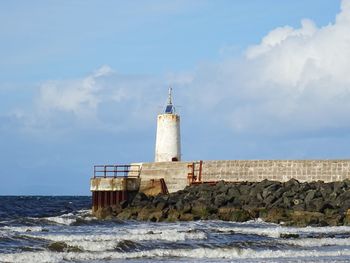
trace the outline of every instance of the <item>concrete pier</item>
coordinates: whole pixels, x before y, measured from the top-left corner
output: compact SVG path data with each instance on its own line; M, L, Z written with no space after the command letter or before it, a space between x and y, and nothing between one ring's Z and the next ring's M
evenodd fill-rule
M94 214L98 209L111 207L119 204L123 201L131 199L139 190L141 181L140 176L140 167L137 165L95 165L94 168L94 176L90 180L90 189L92 193L92 202L93 200L92 209Z

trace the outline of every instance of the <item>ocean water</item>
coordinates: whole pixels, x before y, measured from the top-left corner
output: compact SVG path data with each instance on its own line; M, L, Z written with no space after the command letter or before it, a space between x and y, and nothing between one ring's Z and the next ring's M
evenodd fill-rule
M91 205L91 197L37 197L33 196L9 197L2 196L0 200L0 262L157 262L350 262L350 227L308 227L304 228L284 227L279 225L266 223L260 220L240 223L217 221L208 221L165 223L158 223L127 221L107 220L103 221L93 218L89 209ZM58 241L61 247L59 250L54 246Z

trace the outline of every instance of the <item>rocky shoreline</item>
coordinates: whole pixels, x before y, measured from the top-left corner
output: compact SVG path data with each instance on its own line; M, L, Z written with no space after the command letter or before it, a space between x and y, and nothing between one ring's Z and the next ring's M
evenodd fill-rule
M139 193L129 202L125 201L118 205L110 208L98 209L94 214L99 218L116 218L122 220L138 220L159 222L164 221L172 222L177 221L206 220L220 220L242 222L259 218L267 222L277 223L288 226L325 226L350 225L350 180L338 182L325 183L321 181L301 183L293 179L283 183L266 180L259 182L250 182L230 183L221 181L214 185L204 184L188 186L183 190L166 195L158 195L154 197Z

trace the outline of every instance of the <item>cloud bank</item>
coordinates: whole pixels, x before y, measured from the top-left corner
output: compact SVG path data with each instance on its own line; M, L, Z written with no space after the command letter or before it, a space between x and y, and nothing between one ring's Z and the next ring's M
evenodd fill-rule
M80 124L89 128L96 127L117 131L121 129L131 129L139 127L146 129L154 125L155 114L160 111L160 107L165 102L167 85L171 84L175 87L176 101L180 103L180 112L193 120L190 125L201 123L203 129L212 129L213 124L237 134L287 135L300 134L307 136L319 136L333 130L349 131L350 125L350 1L342 0L341 9L334 22L320 28L310 19L302 19L300 29L289 26L279 27L269 31L259 44L248 47L242 57L223 60L218 63L209 63L200 65L192 71L181 73L170 73L164 76L141 76L123 75L107 66L103 66L87 76L79 79L47 81L42 84L35 100L33 114L25 115L33 120L26 125L36 125L39 130L50 122L54 128L67 127L67 122L75 125ZM68 121L62 122L63 115Z
M317 27L314 22L308 19L301 20L301 28L294 28L290 26L279 27L272 30L256 45L247 48L244 57L239 60L228 60L220 64L203 68L196 72L192 85L197 87L197 92L204 88L200 94L206 94L202 105L208 104L223 110L221 105L225 104L226 108L222 113L227 121L235 132L242 133L284 134L297 133L321 134L324 130L341 129L349 130L350 112L349 102L350 96L350 1L342 0L340 13L336 17L335 22L323 27Z

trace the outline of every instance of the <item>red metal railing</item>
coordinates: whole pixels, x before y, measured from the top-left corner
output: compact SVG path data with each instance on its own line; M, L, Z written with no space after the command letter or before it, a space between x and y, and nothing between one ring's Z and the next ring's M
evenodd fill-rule
M94 178L99 177L112 177L116 178L117 177L140 177L141 167L140 165L95 165L94 168Z
M188 168L189 170L188 175L188 179L190 186L191 184L202 183L202 169L203 161L201 160L198 162L194 162L190 164L188 164Z
M188 181L189 185L196 184L207 184L214 185L219 181L203 181L202 175L203 165L203 161L202 160L188 164L189 173L188 171Z

